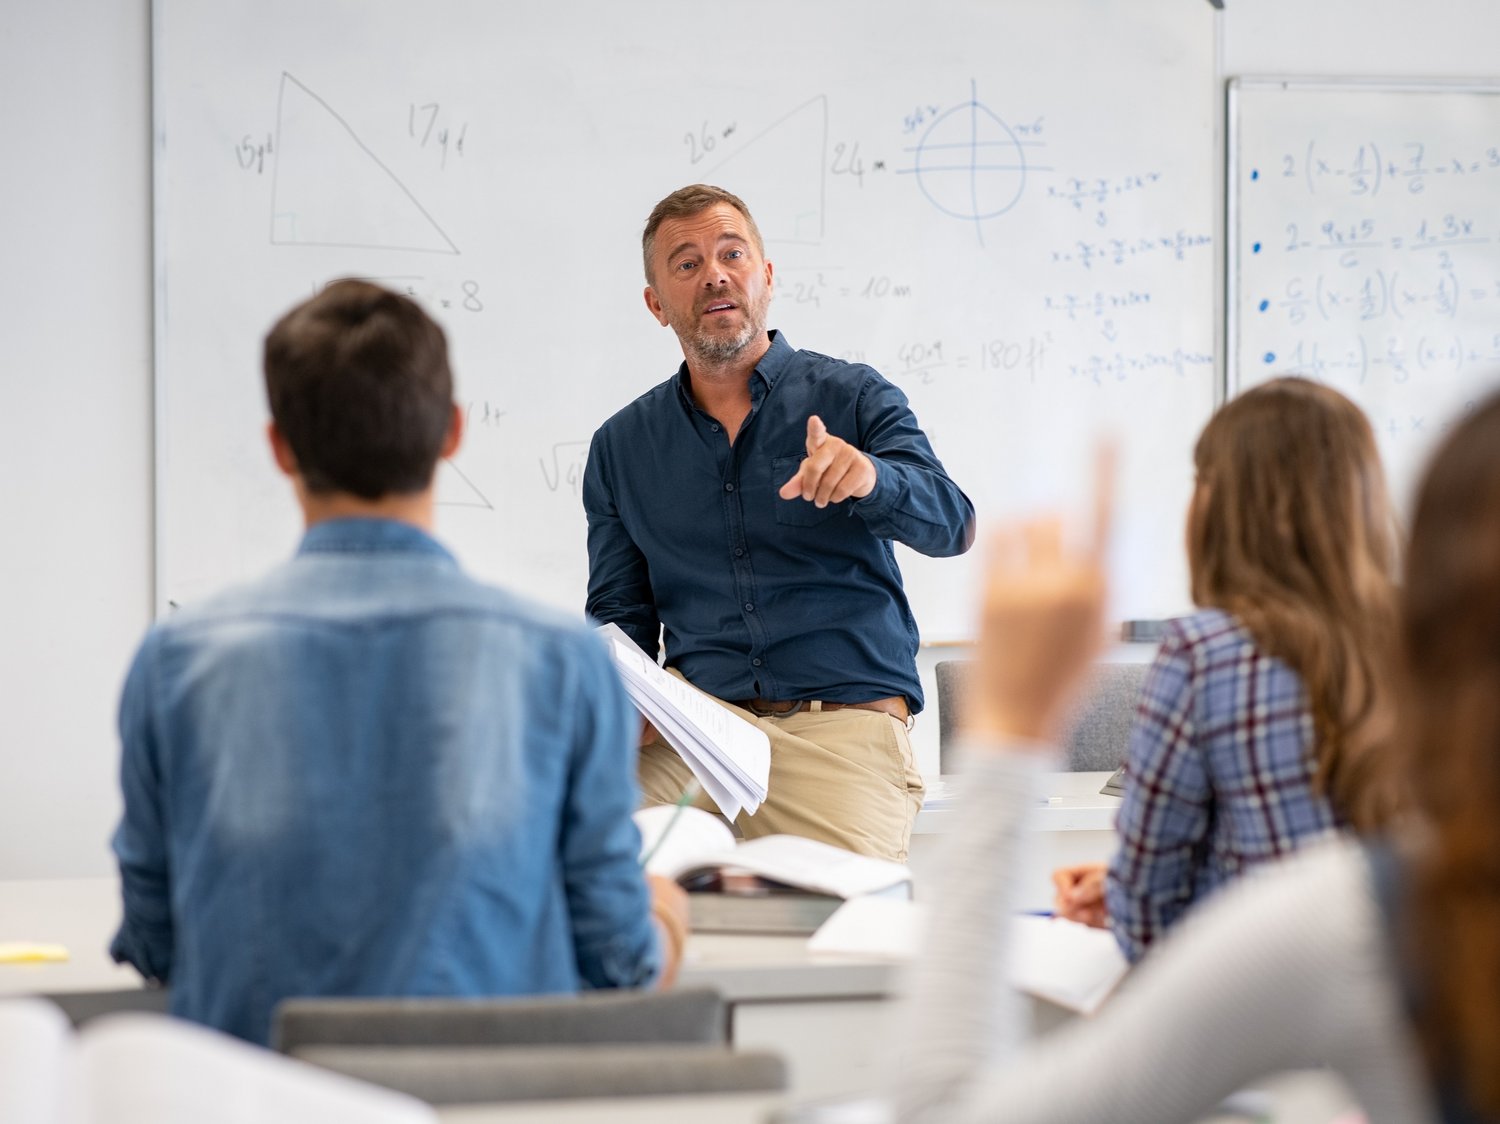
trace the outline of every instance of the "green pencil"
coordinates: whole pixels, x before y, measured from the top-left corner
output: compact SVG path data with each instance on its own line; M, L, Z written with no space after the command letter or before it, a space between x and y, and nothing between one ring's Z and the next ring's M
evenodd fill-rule
M673 813L658 838L641 859L640 865L644 869L661 848L667 837L681 817L684 810L702 790L699 780L694 776L675 804Z

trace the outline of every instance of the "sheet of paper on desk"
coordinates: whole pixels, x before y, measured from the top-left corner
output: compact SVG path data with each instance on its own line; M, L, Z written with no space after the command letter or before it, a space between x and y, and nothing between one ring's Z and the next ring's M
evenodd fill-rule
M605 625L599 629L632 702L683 758L713 800L729 819L734 819L742 809L752 815L766 798L769 770L769 743L764 731L729 712L705 694L655 665L616 624Z
M1095 1012L1128 971L1128 964L1109 930L1098 929L1059 918L1019 915L1012 924L1012 960L1009 974L1012 984L1022 991L1086 1015Z
M1010 983L1018 990L1083 1014L1093 1014L1122 979L1129 967L1110 932L1059 919L1024 915L1012 919ZM865 896L848 901L809 939L809 950L904 958L920 954L925 913L920 903Z
M896 959L910 959L919 953L921 932L925 919L924 907L915 902L884 897L865 896L849 899L809 938L808 949L812 951L881 956Z

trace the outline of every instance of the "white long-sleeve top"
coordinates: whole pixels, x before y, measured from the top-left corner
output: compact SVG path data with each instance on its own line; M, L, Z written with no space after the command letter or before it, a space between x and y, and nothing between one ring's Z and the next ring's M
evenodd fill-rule
M1075 1021L1038 1041L1026 1043L1020 999L1005 981L1009 920L1016 909L1029 817L1049 761L1041 754L975 747L968 755L971 775L931 900L928 946L912 974L901 1021L899 1055L891 1066L891 1097L903 1124L1002 1122L1009 1124L1161 1124L1193 1120L1254 1079L1285 1069L1327 1065L1343 1077L1374 1124L1432 1122L1435 1110L1401 1000L1367 861L1356 843L1343 839L1323 844L1225 889L1183 922L1132 974L1097 1017Z

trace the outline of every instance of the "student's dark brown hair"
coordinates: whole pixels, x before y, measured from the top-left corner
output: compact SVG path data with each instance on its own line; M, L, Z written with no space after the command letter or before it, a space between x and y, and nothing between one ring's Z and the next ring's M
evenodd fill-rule
M367 499L417 492L429 486L452 420L453 386L443 331L412 300L367 282L342 279L282 316L266 337L264 349L265 386L273 420L291 448L306 487L314 494L345 492Z

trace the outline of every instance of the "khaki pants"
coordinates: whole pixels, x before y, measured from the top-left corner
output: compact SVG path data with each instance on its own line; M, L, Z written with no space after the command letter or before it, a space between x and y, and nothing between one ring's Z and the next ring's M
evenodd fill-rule
M924 785L914 762L904 722L885 713L848 707L831 711L811 711L806 707L786 717L759 717L743 709L721 702L729 711L763 729L770 741L769 796L753 816L742 813L734 824L744 838L783 833L809 837L867 855L904 862L907 858L912 824L922 802ZM677 752L659 738L640 749L639 772L644 806L676 803L692 774ZM718 809L707 796L700 794L694 805L713 813Z

